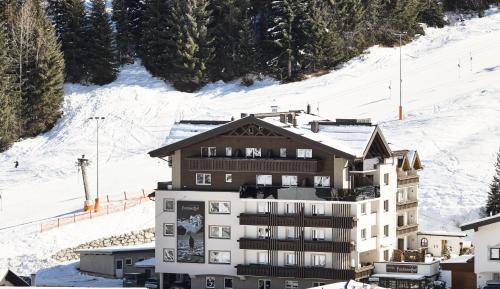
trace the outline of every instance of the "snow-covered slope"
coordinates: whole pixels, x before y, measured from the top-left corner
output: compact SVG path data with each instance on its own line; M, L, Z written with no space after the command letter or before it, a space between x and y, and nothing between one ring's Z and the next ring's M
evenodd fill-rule
M500 17L500 10L489 10L486 17L468 20L461 24L441 29L426 29L426 35L403 47L403 103L405 110L405 121L396 121L398 103L399 52L397 48L371 48L364 56L354 59L337 71L301 82L280 85L275 81L267 79L247 88L235 83L214 83L193 94L177 92L160 80L153 78L138 64L124 66L117 81L103 87L72 85L65 86L64 116L51 131L41 136L16 143L12 148L0 155L0 188L3 208L0 212L0 234L7 234L11 229L3 228L71 212L81 208L83 201L82 185L74 163L84 153L91 161L90 174L91 188L95 193L95 168L96 122L87 119L92 116L106 116L100 127L100 181L101 195L154 188L155 182L168 180L169 174L165 161L149 158L147 152L164 144L170 128L174 120L238 117L241 112L269 111L272 104L278 105L282 110L304 108L309 104L322 115L328 118L345 117L370 117L381 125L389 141L398 147L418 149L425 168L421 173L421 193L420 212L422 229L456 229L456 224L476 216L476 210L485 201L487 186L493 173L494 156L500 144ZM16 159L21 165L14 169Z

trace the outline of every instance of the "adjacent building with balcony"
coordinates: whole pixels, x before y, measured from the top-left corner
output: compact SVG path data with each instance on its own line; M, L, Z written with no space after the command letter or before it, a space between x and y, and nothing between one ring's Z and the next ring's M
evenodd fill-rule
M403 174L411 175L415 168L400 169L399 158L390 149L379 127L367 120L339 119L331 121L304 111L291 111L244 115L241 119L230 121L181 121L173 126L165 146L150 152L150 156L163 159L171 164L172 182L159 182L156 194L156 271L161 274L161 288L168 288L171 284L186 281L194 288L252 288L265 289L284 288L291 289L306 288L348 279L367 280L375 262L389 260L398 245L398 236L414 232L401 232L397 225L398 213L417 209L410 202L416 199L416 194L406 193L405 198L397 199L399 183ZM417 213L403 226L416 224Z

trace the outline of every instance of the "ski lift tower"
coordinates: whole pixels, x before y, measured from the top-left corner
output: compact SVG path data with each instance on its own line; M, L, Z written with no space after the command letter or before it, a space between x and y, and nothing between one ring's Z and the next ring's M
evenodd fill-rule
M87 179L86 168L89 164L89 160L85 158L85 155L82 155L82 157L77 159L77 165L81 171L82 175L84 189L85 197L84 207L84 211L89 211L94 209L94 205L91 199L89 190L88 189L88 184Z

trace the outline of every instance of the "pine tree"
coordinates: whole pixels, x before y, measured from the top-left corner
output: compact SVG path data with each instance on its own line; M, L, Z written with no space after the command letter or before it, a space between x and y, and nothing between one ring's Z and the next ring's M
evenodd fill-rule
M446 23L444 19L444 15L442 5L442 3L436 0L430 0L425 4L423 4L422 10L419 14L419 22L423 22L432 27L437 27L442 28Z
M208 1L204 0L187 0L185 1L176 1L172 10L172 19L175 26L173 29L175 33L176 49L173 59L173 62L176 72L172 79L174 86L183 91L194 91L198 89L209 80L209 75L207 65L212 61L213 53L212 40L208 33L211 12L208 7Z
M34 72L32 76L32 91L25 96L24 102L25 114L26 118L25 120L26 126L25 133L30 136L34 136L51 128L56 121L60 117L63 98L64 70L64 58L57 39L55 31L42 7L37 7L37 18L35 31L36 43L36 55L35 59Z
M497 152L497 157L495 167L495 173L493 177L493 179L490 185L490 191L488 194L488 198L486 206L486 211L487 215L493 215L500 214L500 149L498 153Z
M132 34L131 27L131 23L129 18L128 5L128 0L112 0L112 19L115 24L116 33L115 34L116 38L117 52L118 56L118 60L120 64L132 63L135 47Z
M164 79L170 79L173 72L173 59L176 48L174 37L174 24L171 18L171 7L163 0L147 0L145 4L144 21L142 31L142 41L141 56L145 66L154 76L158 76Z
M243 83L249 85L253 83L252 74L256 74L259 68L258 66L260 55L257 47L256 32L256 19L254 9L250 0L242 0L240 3L238 21L240 24L239 26L237 47L235 53L235 61L238 71L237 76L243 76Z
M145 5L144 0L128 0L128 17L130 24L130 30L133 42L134 47L134 55L140 55L142 51L142 42L141 42L143 35L143 25L145 9Z
M110 19L105 9L105 4L103 0L91 0L91 10L88 17L88 33L92 38L88 45L88 70L90 82L101 85L110 83L116 79L117 75L116 51L113 42L113 37Z
M10 59L8 54L7 39L6 35L4 32L5 23L0 18L0 151L6 150L11 143L17 139L18 135L16 108L16 104L13 79L9 73L8 69L11 67Z

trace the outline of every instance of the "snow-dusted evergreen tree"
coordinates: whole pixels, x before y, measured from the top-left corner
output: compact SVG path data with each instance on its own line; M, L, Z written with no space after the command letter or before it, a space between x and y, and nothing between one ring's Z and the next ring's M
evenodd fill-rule
M140 55L142 48L142 41L141 43L144 16L145 8L145 0L128 0L128 18L130 22L130 28L134 46L134 55Z
M490 191L488 194L488 198L486 206L486 211L487 215L493 214L492 215L500 214L500 149L497 155L495 166L495 173L493 177L493 179L490 185Z
M209 80L209 71L207 66L212 60L214 50L212 40L208 32L208 28L211 18L211 12L208 6L208 0L186 0L184 1L175 1L172 11L173 28L175 35L176 50L173 56L173 62L175 69L175 73L171 79L175 87L183 91L194 91L198 89Z
M17 139L19 132L16 111L18 101L15 100L17 95L14 90L14 84L12 76L9 73L9 68L11 68L11 60L8 55L7 38L4 27L6 27L5 18L0 14L0 151L5 150L11 143Z
M442 28L446 23L443 17L443 10L442 3L437 0L430 0L422 4L422 8L419 14L419 22L423 22L432 27L437 27Z
M243 76L243 83L248 85L253 83L252 75L257 73L259 68L259 60L260 58L256 38L256 23L255 8L252 4L251 0L241 0L239 3L239 11L238 22L240 23L238 33L238 40L236 52L236 61L238 68L238 76Z
M101 85L109 83L116 79L117 73L117 65L116 52L114 44L110 18L105 9L105 4L104 0L91 0L91 9L88 18L88 34L91 38L88 44L88 70L90 82Z
M117 50L117 54L118 60L120 64L132 63L133 61L135 47L132 34L131 27L131 22L129 18L128 7L128 0L112 0L112 19L115 24L116 33L115 34Z
M165 0L147 0L145 4L144 21L142 31L142 42L141 56L145 66L154 76L158 76L164 79L170 79L173 72L173 59L176 48L174 38L173 23L171 17L171 7Z

